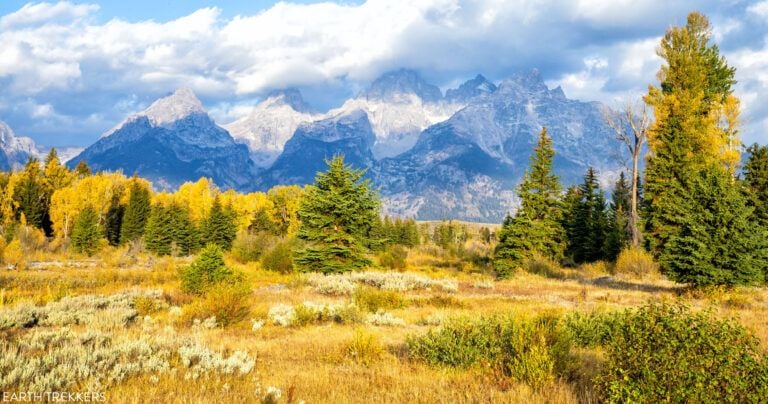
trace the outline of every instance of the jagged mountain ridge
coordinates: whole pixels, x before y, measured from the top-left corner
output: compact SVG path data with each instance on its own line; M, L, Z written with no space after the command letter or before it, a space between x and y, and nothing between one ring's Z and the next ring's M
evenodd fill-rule
M499 221L517 204L512 191L522 178L542 126L547 128L557 154L554 161L555 170L565 184L578 183L589 165L607 173L617 167L614 157L619 150L612 131L603 121L603 106L598 103L588 103L567 99L559 87L551 90L545 85L537 71L504 80L497 90L475 99L445 122L433 126L422 132L415 146L409 151L391 159L384 159L374 167L375 179L387 201L387 213L429 219L454 218L478 221Z
M227 131L215 124L191 90L183 88L170 95L156 101L147 109L131 116L113 129L105 133L98 141L70 160L66 165L73 167L83 160L94 170L121 170L129 175L136 173L152 181L157 189L173 189L188 181L194 181L203 176L209 177L222 188L247 189L252 186L256 169L249 157L247 146L236 143Z
M30 157L39 157L36 144L31 138L16 135L9 125L0 120L0 170L19 169L24 166Z

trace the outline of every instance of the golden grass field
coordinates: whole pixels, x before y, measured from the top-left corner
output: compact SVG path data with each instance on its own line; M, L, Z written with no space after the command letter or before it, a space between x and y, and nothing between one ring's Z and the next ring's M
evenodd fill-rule
M451 316L475 317L495 313L514 313L524 317L544 313L565 313L573 311L613 310L634 307L652 300L680 300L696 309L710 308L723 317L735 317L758 336L764 347L768 348L768 293L765 288L717 289L693 292L658 275L641 278L611 275L601 263L542 274L522 272L510 280L498 281L457 265L454 259L432 255L428 249L415 249L407 258L407 271L429 278L456 280L459 286L455 293L435 288L388 293L400 306L385 311L396 320L392 325L373 325L369 320L346 324L325 320L304 325L279 326L270 317L270 310L279 305L294 306L307 302L344 306L354 300L354 296L320 294L305 275L293 274L283 275L262 270L258 263L242 264L231 261L227 263L245 274L252 291L246 298L247 318L225 327L194 324L189 313L203 298L187 296L180 292L177 268L184 266L190 259L144 257L129 260L122 258L125 251L118 249L87 262L58 257L59 262L71 265L40 264L26 270L0 271L0 333L3 352L16 352L20 358L32 358L83 340L89 332L112 339L103 346L116 346L125 341L140 340L171 347L164 360L168 364L148 370L123 370L127 376L100 383L60 364L46 365L57 368L53 374L66 380L53 380L38 386L53 386L64 391L105 391L107 402L284 402L288 403L493 402L595 402L590 380L600 368L600 350L577 350L580 370L572 380L556 380L537 390L484 369L457 369L428 366L408 357L405 341L408 335L420 335ZM132 306L138 314L123 322L109 322L111 306L96 309L92 316L75 321L61 320L57 325L45 324L23 327L2 326L2 318L22 306L50 307L74 296L99 295L114 296L133 290L140 296L143 290L162 290L141 303L133 297ZM174 351L184 341L226 358L239 350L255 361L247 372L221 370L215 366L191 376L193 367ZM130 353L116 353L116 363L147 360L153 354ZM33 384L19 381L2 389L12 393ZM68 333L70 339L59 343L45 332ZM5 364L7 373L14 366L24 368L28 363ZM37 346L19 353L17 346Z

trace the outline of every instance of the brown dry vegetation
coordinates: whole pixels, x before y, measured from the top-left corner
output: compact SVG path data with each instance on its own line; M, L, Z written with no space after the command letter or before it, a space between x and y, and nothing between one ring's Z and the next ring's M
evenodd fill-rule
M353 295L334 296L317 293L305 276L293 274L284 275L262 270L258 264L228 263L245 274L252 290L245 303L249 310L248 317L227 327L208 328L183 322L174 307L186 310L200 299L179 292L178 270L188 259L142 257L135 261L121 260L121 250L115 250L92 262L62 265L53 262L67 262L62 258L25 270L0 272L0 314L29 301L39 307L67 296L119 294L127 290L161 289L164 293L155 306L147 300L135 304L141 315L124 326L109 329L123 339L137 339L172 327L176 340L190 339L225 356L240 350L255 358L255 367L245 375L211 372L193 380L185 380L184 365L172 354L169 365L181 369L174 373L139 373L106 388L108 402L270 402L266 392L270 387L280 389L279 402L564 402L596 402L591 383L601 364L600 350L576 349L574 356L578 368L569 379L559 379L537 390L483 368L459 369L430 366L407 357L406 336L423 334L449 317L509 313L525 317L546 313L564 314L573 311L606 311L634 307L656 300L680 300L695 309L714 308L718 316L735 317L758 336L764 347L768 348L768 292L766 288L692 291L658 276L641 279L609 274L607 265L591 265L580 268L550 268L540 274L521 272L509 280L496 282L447 255L435 254L431 247L423 247L409 254L408 271L433 278L457 279L460 290L454 294L434 288L395 292L401 305L386 310L391 316L404 321L404 325L376 326L363 321L320 321L301 326L278 326L269 317L270 308L280 305L296 306L308 302L345 306L353 302ZM36 327L1 332L3 338L11 345L26 334L56 327ZM79 381L66 390L88 390L87 384ZM89 323L70 327L75 331L89 329ZM252 327L252 320L264 322L262 328Z

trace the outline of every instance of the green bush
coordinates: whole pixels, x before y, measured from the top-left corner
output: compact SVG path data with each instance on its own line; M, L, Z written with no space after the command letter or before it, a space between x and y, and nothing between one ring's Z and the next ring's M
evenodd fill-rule
M567 373L571 341L569 335L555 318L543 317L531 320L521 319L508 315L502 316L483 317L478 319L459 318L451 320L439 329L429 331L426 335L415 337L408 337L407 342L409 354L413 357L431 364L466 368L484 364L496 371L528 384L534 388L539 388L557 377Z
M292 256L292 251L293 243L289 241L284 241L277 244L263 255L261 259L262 265L264 269L282 273L290 273L294 271L294 268Z
M578 312L571 312L564 319L564 326L571 335L575 344L584 347L596 347L605 345L612 337L613 332L623 324L624 312L593 312L585 314Z
M387 251L382 252L379 256L380 264L383 267L394 270L402 270L406 268L406 259L408 255L408 251L402 246L397 245L392 247Z
M388 290L380 290L369 287L358 287L353 294L353 300L356 305L362 309L374 313L383 310L397 309L405 306L405 301L399 292Z
M648 304L634 311L627 311L623 319L606 340L606 358L605 373L597 379L598 388L609 402L763 402L768 395L768 363L764 352L760 351L758 339L733 320L721 320L714 318L711 312L692 312L684 305Z
M182 290L186 292L199 295L204 293L207 289L214 285L221 283L228 283L232 284L237 283L242 280L242 277L226 266L223 257L223 252L220 246L209 244L203 250L194 262L181 270Z
M234 259L241 263L254 262L259 260L265 251L271 248L276 242L276 237L270 234L263 232L255 234L243 231L239 232L233 243L231 252Z

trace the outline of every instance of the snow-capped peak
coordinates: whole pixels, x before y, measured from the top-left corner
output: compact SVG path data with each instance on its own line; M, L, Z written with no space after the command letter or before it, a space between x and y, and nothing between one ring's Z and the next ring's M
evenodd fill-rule
M469 80L462 84L456 89L448 89L445 97L448 102L468 102L470 99L480 95L489 94L495 91L498 88L479 73L474 79Z
M159 99L150 105L151 106L139 114L147 117L154 125L159 126L172 123L193 114L207 114L201 102L190 88L182 87L170 95Z
M17 136L6 122L0 121L0 151L5 155L8 167L0 167L4 169L11 168L17 168L23 166L30 156L40 157L35 143L30 137ZM0 166L6 165L4 161Z

